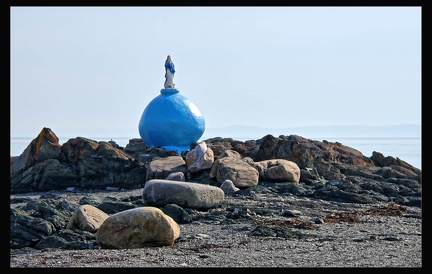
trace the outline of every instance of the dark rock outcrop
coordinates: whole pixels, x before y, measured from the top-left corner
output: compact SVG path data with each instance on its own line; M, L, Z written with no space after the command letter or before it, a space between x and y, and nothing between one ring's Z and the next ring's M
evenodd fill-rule
M117 187L127 189L139 188L143 186L146 170L145 164L137 160L123 151L115 142L99 142L81 137L69 140L60 147L57 136L48 128L44 128L38 136L29 145L19 157L11 159L10 174L10 193L22 193L36 191L63 190L69 187L88 189L104 189L108 187Z

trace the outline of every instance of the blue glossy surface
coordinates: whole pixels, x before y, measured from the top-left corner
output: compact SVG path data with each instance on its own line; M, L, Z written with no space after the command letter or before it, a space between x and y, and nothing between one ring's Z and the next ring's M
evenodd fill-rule
M168 149L176 149L179 153L190 149L190 145L198 140L203 135L205 128L205 122L204 117L199 110L196 105L174 88L165 88L160 91L161 94L153 99L144 110L139 123L139 132L141 137L146 144L151 147L162 147Z

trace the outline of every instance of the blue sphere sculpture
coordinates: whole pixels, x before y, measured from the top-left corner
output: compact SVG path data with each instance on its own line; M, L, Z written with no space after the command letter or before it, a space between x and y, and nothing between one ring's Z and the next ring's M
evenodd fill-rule
M204 132L205 128L205 121L203 116L195 104L191 102L188 98L180 94L176 88L165 88L160 91L161 94L152 100L143 111L139 124L139 132L141 137L146 144L151 147L160 147L172 150L176 150L180 153L190 149L191 144L197 142Z

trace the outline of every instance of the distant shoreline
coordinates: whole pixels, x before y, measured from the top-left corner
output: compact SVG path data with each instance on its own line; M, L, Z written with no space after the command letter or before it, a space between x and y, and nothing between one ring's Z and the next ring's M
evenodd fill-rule
M360 138L394 138L398 137L415 138L421 138L421 125L407 124L399 124L401 125L381 126L364 126L360 125L344 126L312 126L298 127L276 128L267 128L256 126L235 125L223 127L206 127L203 136L199 139L207 139L216 137L231 138L236 139L240 135L248 137L259 136L255 139L259 139L269 134L276 137L280 135L298 135L310 139L314 137L343 138L355 137ZM52 131L60 138L67 136L81 137L119 138L140 138L138 127L134 129L58 129L51 127ZM11 130L10 138L36 138L42 128L38 130Z

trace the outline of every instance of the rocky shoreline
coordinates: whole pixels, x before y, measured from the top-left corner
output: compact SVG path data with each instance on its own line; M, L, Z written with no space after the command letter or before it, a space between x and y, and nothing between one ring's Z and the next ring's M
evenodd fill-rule
M310 140L295 135L274 137L268 134L261 139L243 142L221 137L213 138L191 147L191 151L181 155L174 151L148 147L140 140L132 139L124 149L113 142L99 142L78 136L60 146L57 136L49 128L44 128L19 157L11 157L10 222L10 268L29 267L422 267L422 171L400 159L374 152L372 157L366 157L356 150L336 142ZM168 203L174 193L168 193L159 208L180 225L180 235L171 246L165 246L119 249L105 249L100 246L93 233L79 229L66 229L74 212L83 205L92 205L107 214L114 214L138 207L153 206L144 194L144 187L149 180L156 179L167 180L175 180L220 188L226 195L221 201L206 209L184 205ZM202 195L194 205L208 204L206 195ZM222 188L227 182L232 189Z
M205 212L190 212L193 222L180 224L181 234L173 246L155 247L148 247L136 249L101 249L96 246L92 249L25 248L19 249L11 249L10 268L33 267L168 267L172 268L183 267L348 267L422 267L422 216L420 207L401 206L391 203L362 204L334 202L291 195L282 195L267 191L266 187L258 187L252 193L227 197L219 207ZM24 205L22 201L30 199L37 200L47 196L66 200L73 203L90 196L122 201L142 195L142 189L125 191L88 191L80 192L52 191L48 193L31 193L11 195L11 201L21 201L10 206L15 208Z

